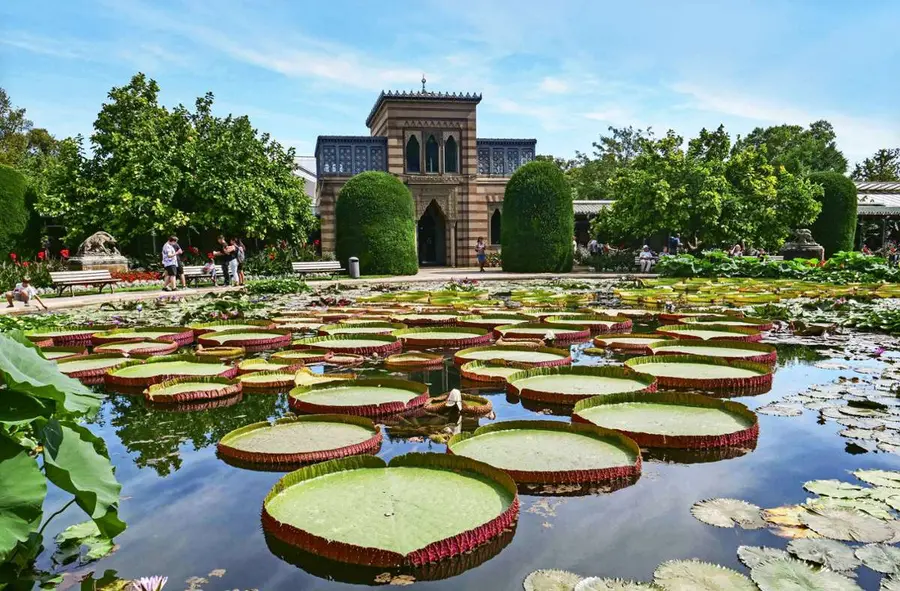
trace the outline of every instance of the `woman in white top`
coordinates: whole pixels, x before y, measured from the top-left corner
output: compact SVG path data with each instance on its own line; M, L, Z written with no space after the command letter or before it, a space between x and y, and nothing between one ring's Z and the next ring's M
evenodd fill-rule
M639 255L640 263L640 268L642 273L649 273L652 268L654 262L654 258L653 253L650 249L648 245L644 245Z

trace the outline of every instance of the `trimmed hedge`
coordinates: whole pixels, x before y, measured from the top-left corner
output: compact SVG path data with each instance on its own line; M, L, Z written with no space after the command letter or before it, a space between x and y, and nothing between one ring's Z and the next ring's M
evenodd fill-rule
M826 257L831 257L834 253L842 251L853 251L857 221L857 191L853 182L844 175L834 172L817 172L809 175L810 181L823 187L824 193L821 199L822 211L811 227L812 235L824 248Z
M418 261L416 247L415 211L412 196L408 189L399 179L385 172L370 171L361 173L349 179L340 191L335 207L336 245L337 259L346 266L350 257L355 256L359 258L361 274L412 275L418 272Z
M506 186L503 204L503 225L501 237L503 271L516 272L569 272L573 264L574 215L571 188L562 170L552 162L542 161L532 161L520 167L512 176Z
M0 165L0 209L3 221L0 225L0 252L8 254L19 242L28 222L28 213L25 203L25 195L27 184L25 177L14 168L4 165Z

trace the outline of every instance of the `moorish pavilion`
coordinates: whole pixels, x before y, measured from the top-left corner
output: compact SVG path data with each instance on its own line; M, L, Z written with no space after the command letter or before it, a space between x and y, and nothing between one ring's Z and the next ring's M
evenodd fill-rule
M352 175L371 170L386 171L400 178L409 188L414 200L417 219L417 241L420 264L470 266L475 264L474 242L482 236L491 250L499 250L503 195L508 179L519 166L535 158L536 139L477 138L477 107L482 98L480 94L435 92L426 90L424 77L421 91L385 91L378 96L366 120L369 136L318 136L315 152L317 172L316 190L323 252L333 252L335 247L335 204L342 186Z

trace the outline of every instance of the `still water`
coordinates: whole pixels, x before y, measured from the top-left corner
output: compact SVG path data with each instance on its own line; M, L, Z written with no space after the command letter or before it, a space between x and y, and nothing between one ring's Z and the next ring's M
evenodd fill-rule
M549 568L565 569L587 576L607 576L649 581L657 564L670 559L697 558L748 573L736 558L736 547L745 544L783 548L788 543L767 530L718 529L699 522L689 513L693 502L722 496L743 499L765 508L800 503L810 496L801 487L808 479L854 479L847 471L862 468L900 469L900 456L848 447L836 422L820 423L816 412L806 411L799 417L760 416L760 435L756 449L728 460L682 454L673 458L646 457L641 478L634 484L616 491L582 496L521 496L521 513L514 534L468 559L422 576L447 578L416 582L416 588L516 590L530 571ZM281 474L236 468L215 457L215 442L229 431L246 424L284 415L288 410L286 394L247 394L234 406L191 412L177 412L149 409L141 398L111 392L92 428L106 440L122 489L121 515L128 525L117 552L90 567L100 573L113 568L123 579L157 574L170 577L167 589L199 589L332 590L374 583L374 574L305 557L278 557L267 543L259 522L262 500ZM780 346L780 360L770 393L734 399L755 408L812 385L829 383L842 375L863 377L850 369L817 368L809 351ZM497 387L477 392L490 397L498 420L532 418L568 420L528 410ZM392 374L427 383L435 395L460 386L460 376L449 357L442 370ZM411 451L444 453L445 447L426 438L403 438L392 435L389 428L379 455L385 459ZM864 589L877 589L880 575L861 567L857 580ZM577 364L619 363L624 357L578 355ZM51 535L81 518L74 510L53 521ZM52 496L44 509L49 513L62 503ZM867 360L865 367L878 369L884 362ZM440 499L433 499L436 507L452 512L453 506L442 507ZM384 374L377 368L361 370L368 375ZM476 423L467 421L463 428L472 429Z

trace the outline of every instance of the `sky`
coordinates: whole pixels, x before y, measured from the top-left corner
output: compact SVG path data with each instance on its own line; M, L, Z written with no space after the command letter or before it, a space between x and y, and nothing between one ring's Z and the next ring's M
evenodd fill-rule
M483 93L477 121L478 137L537 138L538 152L567 158L590 147L609 126L651 127L658 135L671 128L686 138L723 123L733 138L760 126L829 120L851 165L881 148L900 147L900 2L892 0L709 0L664 1L400 0L343 1L267 0L3 0L0 4L0 84L35 123L59 137L91 133L93 122L111 87L125 85L138 70L158 81L163 105L189 104L211 90L218 114L248 115L255 127L305 155L312 154L317 135L366 135L365 118L381 89L420 89L423 73L429 90Z

